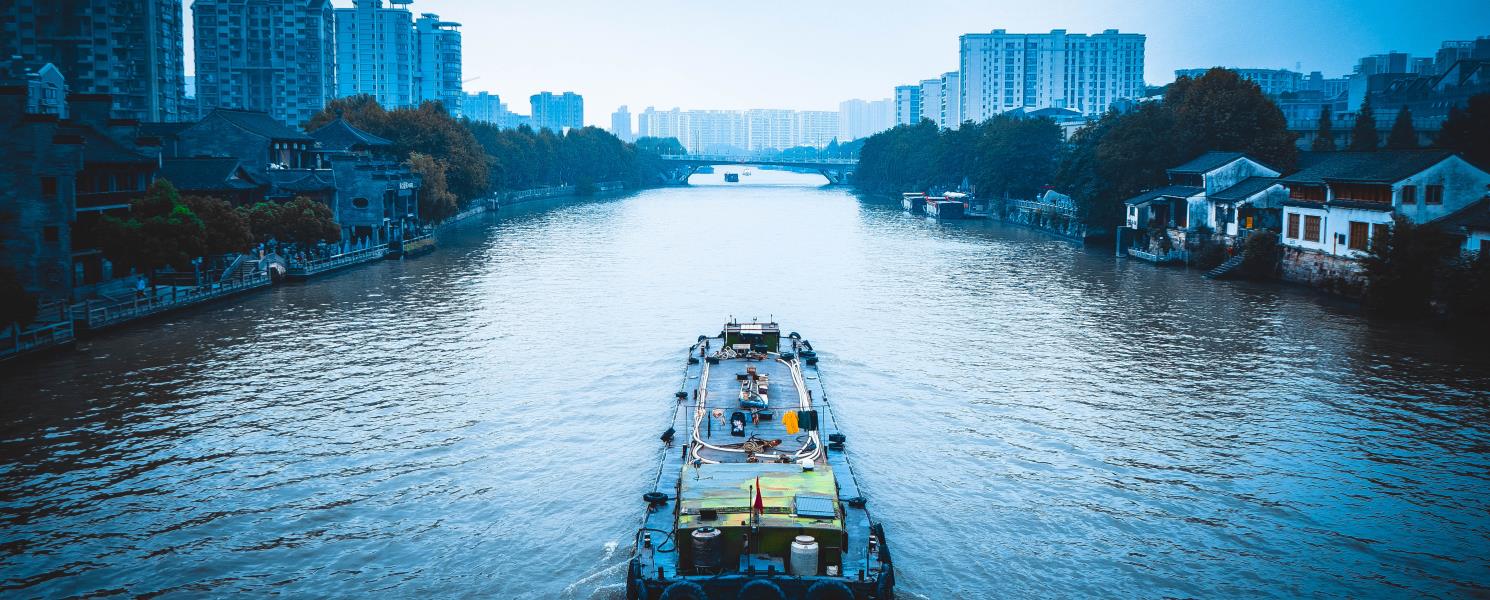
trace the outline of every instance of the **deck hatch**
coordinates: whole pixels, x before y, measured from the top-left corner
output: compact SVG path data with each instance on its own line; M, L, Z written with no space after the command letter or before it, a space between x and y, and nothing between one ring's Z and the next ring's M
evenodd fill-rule
M832 498L818 496L796 495L794 499L794 511L799 517L822 518L835 518L837 515Z

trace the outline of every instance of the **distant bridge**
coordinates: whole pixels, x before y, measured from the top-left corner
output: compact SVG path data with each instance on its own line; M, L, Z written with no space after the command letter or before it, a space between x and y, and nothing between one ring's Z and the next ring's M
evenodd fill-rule
M773 166L815 170L827 178L830 184L843 184L859 162L857 158L766 159L740 155L690 155L660 155L662 161L679 167L675 174L679 182L684 182L700 168L706 166L731 165Z

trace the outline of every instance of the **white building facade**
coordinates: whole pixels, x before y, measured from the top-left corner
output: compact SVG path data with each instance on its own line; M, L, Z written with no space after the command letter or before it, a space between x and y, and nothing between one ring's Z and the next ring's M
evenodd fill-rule
M1102 114L1116 101L1143 97L1145 35L1121 32L1114 29L1097 34L1069 34L1064 30L1055 30L1047 34L1012 34L1000 29L984 34L967 34L960 37L961 119L980 122L1013 108L1067 108L1091 115Z
M922 87L918 85L895 86L893 99L894 105L894 125L912 125L919 122L923 118L922 111Z

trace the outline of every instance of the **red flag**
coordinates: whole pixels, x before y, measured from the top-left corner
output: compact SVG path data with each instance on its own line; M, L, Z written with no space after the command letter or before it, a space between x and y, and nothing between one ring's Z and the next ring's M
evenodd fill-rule
M764 505L758 476L757 475L755 489L755 496L753 505L753 509L763 515L764 511Z

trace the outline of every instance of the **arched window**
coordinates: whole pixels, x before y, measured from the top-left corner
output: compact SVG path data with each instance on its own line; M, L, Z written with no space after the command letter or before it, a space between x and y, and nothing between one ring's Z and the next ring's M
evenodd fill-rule
M369 205L369 200L364 197L357 197L352 200L352 205L356 208L361 209L366 209Z

